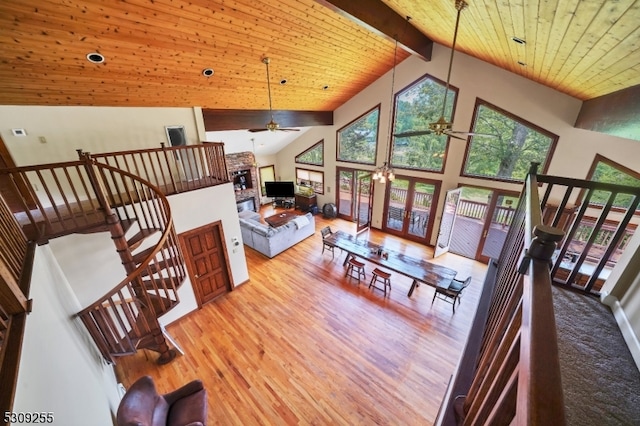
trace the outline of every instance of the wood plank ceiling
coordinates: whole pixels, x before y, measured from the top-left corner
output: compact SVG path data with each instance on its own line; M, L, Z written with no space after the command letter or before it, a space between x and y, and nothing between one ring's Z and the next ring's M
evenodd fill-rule
M265 66L260 59L269 55L274 110L332 111L393 67L394 41L335 10L341 1L321 0L129 0L123 1L87 0L1 0L0 13L0 105L62 105L200 107L212 109L268 109ZM490 0L469 0L470 5L462 14L458 50L586 101L640 83L640 0L583 1L579 0L533 0L510 2ZM437 43L451 46L456 11L453 0L421 2L410 0L381 0L401 17L409 16L415 28ZM85 55L97 51L107 59L101 64L90 63ZM371 8L371 2L354 2L362 11ZM206 78L201 71L212 67L214 75ZM399 62L410 54L400 48ZM526 44L512 42L513 35L525 40Z

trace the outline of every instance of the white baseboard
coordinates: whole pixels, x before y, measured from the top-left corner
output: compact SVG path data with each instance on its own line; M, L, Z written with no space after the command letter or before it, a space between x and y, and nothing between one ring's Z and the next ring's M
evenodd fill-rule
M610 294L601 294L601 301L611 308L619 328L621 331L624 339L631 353L637 367L640 371L640 342L631 325L618 299Z

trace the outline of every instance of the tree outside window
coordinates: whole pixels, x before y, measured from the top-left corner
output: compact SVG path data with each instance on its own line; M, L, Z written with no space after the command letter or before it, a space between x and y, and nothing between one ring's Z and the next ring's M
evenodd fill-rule
M452 121L458 89L450 86L447 97L447 104L443 110L444 97L446 84L432 76L426 75L396 95L394 123L394 134L412 131L425 130L429 128L429 123L436 122L443 114L447 121ZM444 135L427 134L418 136L402 137L394 137L391 161L392 167L416 169L440 172L444 169L444 159L448 144L448 136Z
M489 179L522 182L526 176L532 162L540 163L540 173L545 172L557 141L558 136L536 126L504 110L478 99L476 103L473 128L472 132L477 134L470 138L462 175Z
M591 172L587 178L593 181L607 183L636 187L640 187L640 174L600 155L597 155L591 168ZM618 194L614 200L613 205L615 207L626 209L631 205L634 197L630 194ZM600 205L605 205L610 197L610 192L598 190L592 194L589 203Z
M341 129L337 133L337 160L340 161L375 165L378 132L379 116L379 105L377 107L369 111L359 118Z
M324 166L324 140L321 140L300 154L295 157L295 162L297 163L315 165L320 166Z

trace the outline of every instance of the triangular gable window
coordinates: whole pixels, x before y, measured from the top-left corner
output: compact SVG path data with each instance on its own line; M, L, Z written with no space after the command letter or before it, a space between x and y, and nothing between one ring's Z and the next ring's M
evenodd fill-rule
M296 163L313 165L322 166L324 165L324 140L321 140L308 149L301 153L294 158Z

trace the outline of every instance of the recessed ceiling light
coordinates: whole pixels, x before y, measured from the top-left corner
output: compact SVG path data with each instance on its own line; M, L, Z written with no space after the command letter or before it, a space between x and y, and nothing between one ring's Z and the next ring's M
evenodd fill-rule
M526 42L525 40L520 38L516 36L513 36L512 39L515 42L522 45L526 44Z
M202 72L202 73L205 77L209 77L213 75L214 75L214 70L211 68L205 68Z
M88 53L86 56L87 60L95 64L99 64L104 62L105 60L104 56L102 54L95 52L91 52L93 53Z
M329 85L325 85L321 88L324 90L328 90L329 89Z
M280 82L281 85L285 85L287 83L287 79L282 79Z

